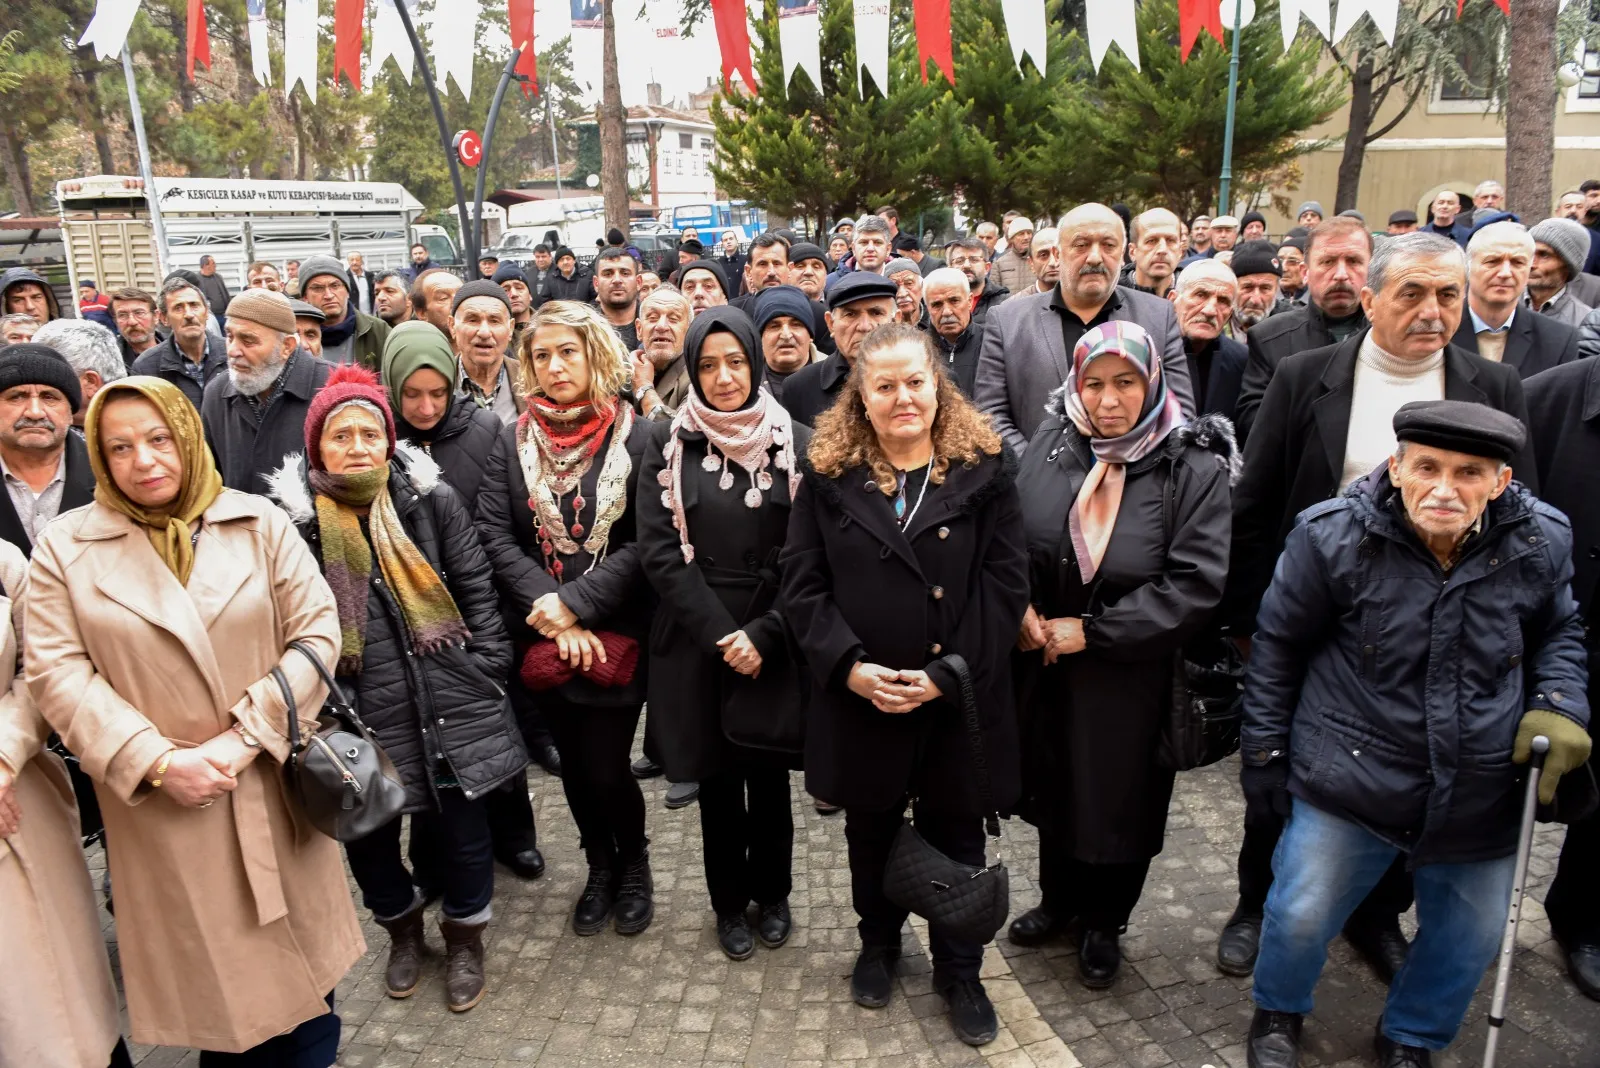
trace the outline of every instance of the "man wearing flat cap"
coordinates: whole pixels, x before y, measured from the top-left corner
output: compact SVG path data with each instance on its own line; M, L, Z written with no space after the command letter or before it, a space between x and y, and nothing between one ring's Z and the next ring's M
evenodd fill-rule
M1404 968L1393 978L1374 1041L1382 1068L1423 1068L1451 1042L1500 943L1511 889L1520 822L1523 768L1536 735L1551 740L1538 794L1549 804L1562 775L1582 765L1591 750L1583 621L1571 592L1573 531L1566 517L1513 480L1512 461L1524 453L1526 432L1520 419L1479 404L1438 399L1403 405L1391 418L1396 445L1390 458L1339 496L1301 512L1260 609L1242 704L1241 778L1247 802L1275 810L1288 821L1276 849L1254 985L1248 1061L1257 1068L1291 1068L1329 944L1359 901L1401 856L1413 875L1419 931Z
M1388 218L1386 233L1390 236L1397 236L1401 234L1412 232L1418 229L1419 222L1417 212L1407 209L1394 211Z
M678 286L690 303L694 316L708 308L727 304L730 293L729 281L721 265L709 258L692 262L679 270L678 277Z
M517 364L508 354L512 336L512 305L503 288L490 280L478 279L462 285L455 294L452 309L452 337L460 368L458 387L481 407L490 410L506 425L516 422L526 404Z
M1279 301L1279 286L1283 271L1275 249L1267 240L1243 241L1234 250L1230 265L1238 283L1238 293L1228 336L1242 342L1246 331L1264 320L1275 311L1287 310L1287 305Z
M783 403L794 420L812 427L819 415L833 404L834 399L843 387L862 341L876 327L893 320L896 314L896 285L886 277L866 271L855 271L837 278L827 291L826 321L837 348L836 352L819 363L809 364L790 376L783 384Z
M1007 243L1005 250L993 259L989 273L996 283L1013 293L1022 292L1034 286L1035 278L1028 254L1035 228L1033 222L1025 216L1019 215L1008 222L1006 230Z
M296 331L301 347L312 356L322 357L322 328L326 320L324 313L316 306L297 299L290 299L291 307L295 317Z
M345 267L331 256L318 255L307 258L300 266L300 298L322 309L325 319L322 327L321 358L332 364L357 363L376 373L380 367L383 349L391 328L384 320L360 311L352 298L352 281Z
M95 480L83 438L69 431L83 403L78 375L62 355L48 345L27 342L0 347L0 473L7 493L0 497L0 536L27 555L44 527L60 513L92 502Z
M218 375L207 384L200 409L203 428L226 487L252 493L267 493L266 477L283 465L284 457L305 448L304 426L311 399L326 381L332 365L304 351L300 346L294 310L287 296L265 289L247 289L232 297L226 312L227 375Z
M1600 359L1587 358L1562 365L1526 380L1531 445L1537 467L1541 498L1567 516L1572 524L1574 573L1571 587L1581 612L1590 624L1584 640L1590 668L1590 706L1600 691L1600 628L1593 625L1600 607L1600 493L1596 493L1596 473L1600 471ZM1600 857L1600 811L1569 824L1556 872L1543 903L1552 934L1562 949L1569 976L1584 995L1600 1002ZM1591 715L1591 738L1596 724Z

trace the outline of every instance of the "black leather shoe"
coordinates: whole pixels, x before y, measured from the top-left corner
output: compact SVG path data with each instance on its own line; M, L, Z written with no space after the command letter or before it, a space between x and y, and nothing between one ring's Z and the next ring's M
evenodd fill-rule
M741 961L749 959L755 953L755 939L746 916L742 913L727 915L718 915L716 923L717 939L724 953L732 960Z
M895 962L900 957L900 945L888 945L863 946L854 966L851 979L852 997L857 1004L869 1008L881 1008L887 1005L891 997Z
M1022 946L1037 946L1065 932L1070 921L1040 906L1024 912L1010 924L1008 935L1010 941L1014 944Z
M530 848L496 858L521 879L532 880L541 877L546 868L546 863L540 851L536 848Z
M832 804L820 799L813 799L813 808L820 816L829 817L839 814L843 810L842 806Z
M1564 951L1569 974L1579 991L1589 998L1600 1002L1600 942L1576 942Z
M669 809L679 809L687 806L697 801L700 793L700 784L696 782L682 782L673 784L667 791L664 801L665 807Z
M1087 987L1093 989L1105 989L1114 983L1122 960L1117 931L1085 927L1080 938L1078 967L1081 981Z
M1384 983L1392 983L1394 977L1404 965L1409 951L1409 944L1397 924L1380 927L1347 923L1343 931L1345 939L1369 965Z
M649 862L649 857L647 849L634 861L624 868L619 879L615 904L615 927L618 934L627 935L639 934L649 927L653 918L653 880Z
M560 778L562 772L561 758L558 749L551 743L535 746L532 754L535 762L549 774Z
M1300 1014L1276 1012L1257 1008L1254 1014L1247 1040L1247 1068L1296 1068L1299 1064L1299 1043L1304 1018Z
M1431 1052L1424 1048L1400 1044L1390 1039L1381 1032L1381 1021L1374 1042L1379 1068L1432 1068Z
M1252 975L1259 952L1262 918L1258 916L1244 916L1232 919L1225 927L1219 939L1216 955L1218 968L1226 975L1244 977Z
M581 936L595 935L603 928L611 912L615 899L615 875L609 867L598 866L591 862L588 880L574 910L573 925L575 933Z
M630 766L630 770L634 777L641 779L648 779L660 776L664 773L664 768L647 757L642 756L638 759L633 761Z
M788 902L782 901L777 903L760 905L757 930L761 943L768 948L775 949L785 944L792 930L792 920Z
M945 1001L952 1028L959 1039L970 1046L982 1046L995 1040L998 1030L998 1020L992 1004L981 982L974 980L959 980L939 990Z

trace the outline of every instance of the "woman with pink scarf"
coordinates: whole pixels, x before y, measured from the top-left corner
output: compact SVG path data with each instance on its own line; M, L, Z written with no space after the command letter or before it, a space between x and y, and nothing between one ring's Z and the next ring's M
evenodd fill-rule
M741 310L723 305L697 315L685 339L684 358L692 389L670 424L658 425L644 454L638 505L638 547L644 572L661 597L649 638L649 730L671 781L698 781L706 877L721 947L735 961L751 957L757 940L772 949L788 940L793 827L789 770L798 767L807 684L781 611L778 565L810 430L796 423L763 385L765 363L754 325Z
M1161 851L1174 775L1156 764L1156 741L1172 701L1173 655L1206 621L1223 593L1231 530L1229 479L1238 462L1230 422L1212 414L1186 425L1163 372L1160 350L1138 324L1112 320L1086 332L1075 347L1065 383L1049 400L1046 418L1028 445L1018 477L1030 563L1031 605L1024 619L1015 662L1024 758L1021 815L1040 828L1040 905L1012 921L1010 939L1031 946L1058 937L1077 919L1080 980L1093 989L1112 985L1121 961L1119 937L1138 901L1151 861Z

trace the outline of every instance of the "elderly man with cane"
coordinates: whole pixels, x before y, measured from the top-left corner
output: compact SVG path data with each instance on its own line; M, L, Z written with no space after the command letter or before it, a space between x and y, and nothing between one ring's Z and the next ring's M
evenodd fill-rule
M1560 775L1584 763L1590 750L1582 621L1571 592L1573 531L1565 517L1512 481L1511 460L1526 444L1520 420L1482 405L1446 400L1406 403L1393 417L1395 455L1337 498L1301 512L1262 604L1246 681L1241 739L1245 795L1277 809L1289 819L1275 854L1253 993L1257 1008L1247 1040L1250 1068L1295 1068L1301 1029L1333 936L1398 854L1404 853L1415 882L1419 932L1390 989L1374 1042L1382 1068L1423 1068L1454 1039L1485 969L1495 957L1513 886L1522 792L1518 781L1538 735L1551 743L1538 787L1542 801L1552 800Z

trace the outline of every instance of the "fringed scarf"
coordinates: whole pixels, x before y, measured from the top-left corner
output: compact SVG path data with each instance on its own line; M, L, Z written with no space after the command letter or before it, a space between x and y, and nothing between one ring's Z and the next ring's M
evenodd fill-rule
M1076 428L1089 442L1095 460L1068 514L1068 528L1083 583L1091 582L1105 554L1118 515L1125 482L1125 466L1147 455L1184 421L1177 398L1170 393L1162 371L1160 353L1142 327L1132 322L1111 320L1086 332L1075 347L1071 366L1064 388L1064 410ZM1114 438L1102 437L1094 427L1081 397L1082 381L1086 366L1102 356L1124 356L1145 379L1146 393L1139 416L1130 430Z
M599 407L590 402L562 405L535 394L517 423L518 450L546 570L559 582L563 580L564 566L560 557L576 555L581 548L592 556L590 569L604 557L612 525L626 511L626 481L632 465L626 446L633 424L632 407L612 400ZM593 521L586 529L582 514L589 503L582 494L581 483L606 440L607 432L614 430L596 483ZM574 490L572 523L569 528L561 511L561 499Z
M755 405L730 412L719 411L704 402L693 390L675 415L663 454L668 465L658 475L664 505L672 514L685 564L694 562L694 555L682 502L682 467L683 445L678 436L684 431L703 433L708 445L701 467L708 472L722 471L718 484L724 492L733 488L735 479L728 465L734 463L748 472L750 484L743 497L746 507L758 508L774 481L768 467L773 466L787 473L791 501L798 490L801 477L795 455L792 422L789 412L768 393L762 390ZM770 452L776 446L776 457Z
M337 670L344 675L361 673L368 617L368 591L374 551L383 577L400 608L413 651L424 655L465 640L471 637L455 601L433 567L405 533L388 490L389 464L378 468L345 476L313 469L308 477L314 492L325 577L335 597L341 629L341 653ZM357 509L369 506L370 548Z

